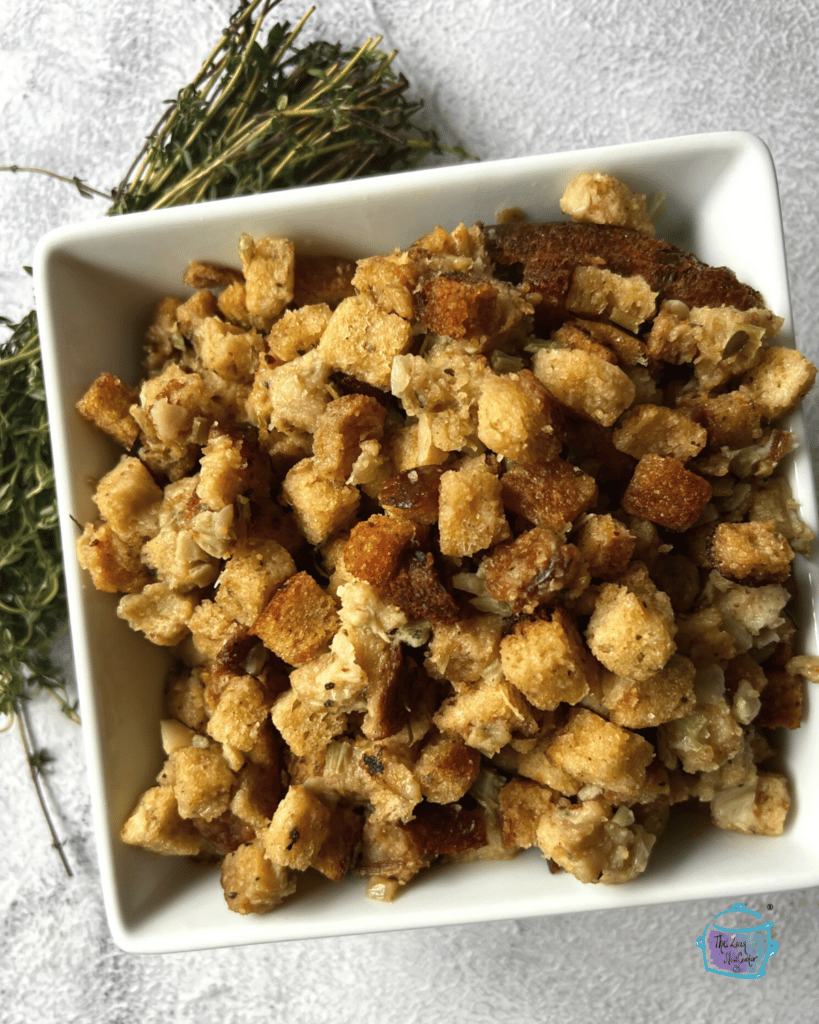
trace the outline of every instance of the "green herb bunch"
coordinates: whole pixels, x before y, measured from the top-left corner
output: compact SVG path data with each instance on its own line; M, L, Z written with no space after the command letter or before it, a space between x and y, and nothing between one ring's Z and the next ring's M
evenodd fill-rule
M427 154L443 152L436 132L420 129L415 120L423 103L409 99L407 79L392 70L393 56L377 49L381 39L370 39L354 51L320 40L299 47L295 44L313 8L294 26L277 22L263 35L263 22L280 0L244 0L232 16L230 24L196 76L167 107L119 186L108 193L88 186L82 179L15 165L0 170L39 172L75 185L84 197L101 196L112 202L108 213L114 215L412 168ZM75 705L69 703L65 682L50 653L55 638L64 627L67 613L36 313L32 311L17 325L0 318L13 332L0 347L0 578L0 712L18 722L34 782L56 846L71 873L49 818L38 776L48 755L33 748L23 713L25 702L43 690L54 696L67 716L77 718ZM451 154L466 156L461 149L447 149Z

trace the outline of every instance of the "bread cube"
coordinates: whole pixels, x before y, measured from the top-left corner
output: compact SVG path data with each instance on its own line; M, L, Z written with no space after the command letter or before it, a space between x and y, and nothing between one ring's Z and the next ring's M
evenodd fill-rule
M251 913L264 914L274 909L296 890L296 881L289 869L271 862L265 854L263 841L258 837L252 842L243 844L224 858L221 870L221 884L229 910L245 915Z
M547 857L585 883L619 884L632 880L644 871L656 837L636 822L632 813L627 808L620 808L617 812L605 801L594 799L575 804L560 800L546 807L539 821L536 832L538 845Z
M307 869L327 838L331 821L331 810L314 791L303 785L291 785L275 812L268 827L260 833L266 856L271 862L280 866L303 871Z
M777 346L773 346L764 350L755 365L744 375L742 383L754 405L764 419L771 421L776 420L793 410L815 383L817 369L804 355L794 349Z
M555 411L548 392L529 370L525 370L518 374L499 375L487 374L483 380L478 407L478 437L488 448L502 456L518 462L527 463L551 460L559 454L562 443Z
M598 666L587 650L573 619L562 606L557 606L549 618L526 619L519 621L500 643L501 664L506 677L527 699L532 705L542 710L554 710L560 703L575 704L583 698L597 678Z
M483 614L459 618L450 623L436 623L426 651L425 667L434 678L449 681L458 689L481 678L488 667L499 657L501 637L504 621L499 615Z
M295 247L290 239L265 236L254 240L247 233L240 236L239 251L245 279L246 303L248 311L252 316L270 324L293 299L295 260Z
M280 695L276 700L271 711L272 721L292 752L299 757L322 752L336 736L344 732L347 727L347 714L335 707L318 707L314 704L303 701L295 691L291 689Z
M325 330L317 350L321 358L328 364L382 390L389 390L392 361L394 357L408 351L413 341L412 326L396 314L382 312L372 301L362 296L353 296L343 300L336 309Z
M644 573L638 578L630 578L629 586L607 583L601 587L585 633L589 647L595 658L611 671L633 679L644 680L663 668L675 649L675 619L670 600L666 594L655 587Z
M316 467L320 473L340 483L347 481L362 450L362 443L382 438L386 408L374 398L357 394L347 394L328 403L316 422L313 439L313 454Z
M772 520L757 520L749 523L719 523L712 536L710 551L712 564L725 577L741 583L753 584L785 582L790 575L794 553L786 539L779 534Z
M689 659L675 652L661 670L644 680L635 680L609 672L602 673L602 702L612 723L632 729L648 728L687 715L696 705L696 694L694 684L697 666Z
M435 733L424 745L415 763L414 772L425 800L439 804L447 804L460 800L472 786L479 772L481 761L479 753L465 744L460 738Z
M333 308L343 299L354 294L355 290L351 282L356 271L356 262L339 256L308 255L297 252L295 259L295 273L293 305L297 309L316 304L326 304Z
M751 445L759 439L762 433L761 413L745 387L720 394L699 396L689 404L693 414L706 430L710 447L714 449L725 447L732 449L740 449Z
M266 338L267 348L274 357L283 362L287 362L305 353L317 345L332 315L332 311L327 303L318 303L286 310L272 326Z
M612 439L615 447L639 460L646 455L653 454L674 458L684 463L698 454L705 447L708 437L706 429L693 421L685 412L653 404L643 404L632 408L614 431Z
M638 800L644 787L647 767L655 757L654 746L640 735L615 724L584 708L575 708L570 711L567 724L556 731L548 746L548 757L558 767L586 785L596 786L622 800Z
M76 405L77 410L83 418L92 423L128 451L135 445L139 432L139 427L130 412L130 407L137 401L137 392L123 383L119 378L109 373L103 373L95 380Z
M412 770L412 760L398 747L392 748L380 741L371 741L361 736L353 740L346 739L334 740L327 749L321 774L323 783L342 796L356 803L368 805L371 821L405 822L411 819L415 808L422 799L421 788Z
M542 816L555 799L556 794L548 787L526 778L514 778L504 785L498 795L503 845L508 848L529 848L537 844L537 828Z
M357 868L358 874L374 879L390 879L405 884L419 872L430 865L430 858L422 854L409 833L397 824L389 822L375 821L370 817L365 822L362 835L362 846Z
M261 685L253 677L244 675L232 678L221 694L207 726L208 734L219 742L246 753L253 749L262 725L266 721L270 708L270 703Z
M686 531L696 524L711 497L711 487L704 478L685 468L678 459L651 454L641 458L622 498L622 507L628 513L643 517L657 524L678 532Z
M365 581L376 587L382 587L397 575L404 554L415 539L418 530L410 520L389 516L374 516L356 524L351 531L344 549L344 568L355 577Z
M151 642L160 646L174 646L183 640L189 631L188 623L196 607L199 595L194 591L182 594L171 589L165 582L149 583L138 593L126 594L120 599L117 609L118 616L126 621L131 628L144 633Z
M102 517L116 534L127 544L132 546L157 533L159 505L162 499L162 492L145 466L139 459L131 456L122 456L117 465L102 477L95 491L93 499Z
M445 700L441 705L433 720L441 732L460 737L467 745L476 749L488 757L492 756L508 743L514 733L529 734L536 732L536 722L528 705L521 692L501 677L480 680L471 688Z
M801 675L777 670L767 670L766 675L766 683L760 695L761 705L760 711L754 720L755 725L762 728L787 728L792 730L800 727L802 722L804 691L804 682Z
M400 609L409 620L426 619L433 623L452 623L458 618L458 609L452 597L442 582L432 553L415 549L400 567L397 574L384 585L383 593L386 600Z
M340 625L335 603L311 576L302 571L288 578L275 593L253 624L250 632L261 639L265 646L291 665L299 665L313 658L325 648Z
M609 514L591 513L582 519L574 535L574 541L591 577L604 580L617 580L623 575L635 551L636 541L635 534L623 523Z
M535 375L555 398L574 413L606 427L612 426L620 416L634 401L636 392L634 384L622 369L593 353L576 349L554 348L540 350L534 355L533 366Z
M440 549L443 554L456 556L469 555L492 546L511 535L501 499L501 483L481 456L466 461L458 470L447 471L441 476L439 496L439 513Z
M77 541L77 556L80 565L89 572L93 585L99 590L111 593L137 593L153 579L140 560L139 549L128 544L116 534L108 523L86 523L82 534Z
M383 508L393 516L407 519L421 526L432 525L438 519L440 479L444 470L439 466L417 466L401 472L385 481L379 490L378 499Z
M261 539L256 541L251 540L235 548L230 558L226 561L217 581L216 603L226 616L246 626L251 626L280 585L296 572L296 565L291 555L278 541Z
M202 838L191 822L187 821L180 816L174 791L169 786L156 786L146 791L140 798L136 807L131 813L120 831L120 838L127 844L141 847L153 853L165 855L194 856L198 854L202 845Z
M322 845L311 861L311 866L333 881L339 882L346 876L354 864L359 852L364 824L363 814L339 804L331 811L331 819L327 835Z
M145 334L143 344L143 361L142 370L146 375L151 376L159 372L170 358L177 356L184 348L185 342L177 321L177 310L180 305L180 300L174 297L166 297L158 301L153 309L150 322Z
M787 780L783 775L771 772L760 772L755 781L742 786L726 789L716 794L711 802L711 820L717 827L747 835L777 836L782 834L790 803Z
M509 605L514 613L531 613L552 595L564 591L573 597L585 590L589 582L589 576L579 550L572 544L566 544L552 531L536 527L496 546L482 560L479 567L479 576L486 580L487 589L493 598Z
M328 538L350 527L354 520L360 501L359 491L354 487L337 483L321 474L313 458L304 458L287 472L282 488L282 499L292 507L294 516L301 532L310 543L317 545L324 543Z
M714 771L736 756L743 747L743 730L736 720L724 698L718 702L697 704L688 715L659 726L657 742L658 754L665 765L671 769L675 768L678 760L684 771L689 773Z
M177 305L175 312L175 317L179 330L184 337L190 341L196 328L208 317L216 316L218 309L216 296L207 288L198 290L185 301Z
M596 483L592 477L559 457L548 462L530 466L516 465L506 472L501 479L502 501L506 508L522 516L537 526L557 533L596 503L598 495Z
M193 342L194 348L203 366L228 380L250 383L259 363L259 355L264 346L263 336L255 330L246 330L242 327L225 321L216 316L204 318L193 330Z
M188 819L199 818L210 821L226 813L237 784L236 777L217 748L205 748L191 745L177 749L168 756L165 773L175 795L181 817Z

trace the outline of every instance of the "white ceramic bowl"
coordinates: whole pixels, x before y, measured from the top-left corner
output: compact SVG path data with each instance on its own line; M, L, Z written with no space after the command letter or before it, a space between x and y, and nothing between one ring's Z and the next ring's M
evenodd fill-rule
M162 762L158 727L166 652L151 645L115 616L116 597L96 592L74 561L75 524L94 517L89 480L104 474L118 455L112 444L79 419L73 405L97 374L107 369L133 384L138 380L141 334L154 300L166 294L184 294L180 276L192 257L234 264L240 232L281 234L295 239L302 249L357 258L407 245L438 223L450 229L460 221L493 223L500 208L519 205L531 219L558 219L560 193L575 172L598 169L617 174L637 191L665 194L666 208L657 235L691 250L708 263L727 266L762 292L772 310L785 317L784 340L792 342L792 324L775 172L767 148L754 136L733 132L645 142L577 152L443 168L101 220L55 230L42 240L35 258L35 278L63 536L72 633L103 892L113 938L128 952L158 952L549 914L806 887L819 883L819 719L809 711L802 729L783 737L783 753L797 795L783 837L745 837L712 829L701 816L681 814L659 842L646 875L624 886L584 886L568 874L552 875L536 850L506 862L437 867L416 878L392 905L366 900L361 879L313 885L304 880L295 896L271 915L242 917L226 910L217 870L180 859L155 857L119 842L119 828L141 792L152 783ZM804 444L787 469L808 525L817 530L813 482L800 416L793 425ZM799 616L804 653L818 653L811 566L798 559Z

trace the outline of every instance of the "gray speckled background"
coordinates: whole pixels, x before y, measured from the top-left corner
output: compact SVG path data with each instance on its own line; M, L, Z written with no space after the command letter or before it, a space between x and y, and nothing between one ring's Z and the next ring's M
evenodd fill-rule
M706 974L693 940L724 903L708 900L662 907L184 954L136 957L120 952L110 940L99 894L79 727L63 721L46 700L32 705L34 736L57 758L49 782L76 877L67 880L45 832L14 733L0 735L0 834L4 846L0 878L0 1022L106 1022L361 1021L586 1022L808 1021L815 1019L819 938L818 891L749 896L748 905L774 920L779 949L762 981L740 981ZM429 116L449 138L487 159L713 130L744 129L760 135L772 150L779 175L797 342L815 361L819 354L812 303L819 288L819 204L815 201L819 156L819 7L801 0L677 4L664 0L318 0L310 32L352 43L377 33L400 52L399 64L425 98ZM0 163L34 164L109 187L117 183L166 98L187 82L213 44L232 9L229 0L120 0L115 6L87 0L5 0L0 16ZM30 261L37 238L51 227L104 213L104 200L84 201L71 188L38 176L0 175L0 311L14 318L31 308L31 289L20 267ZM306 7L287 1L278 16L295 20ZM816 396L805 406L811 435L817 427Z

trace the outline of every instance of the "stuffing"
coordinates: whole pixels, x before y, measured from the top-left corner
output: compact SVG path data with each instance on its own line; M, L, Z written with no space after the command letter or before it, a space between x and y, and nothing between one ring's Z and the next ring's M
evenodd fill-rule
M641 874L673 804L692 801L722 829L773 836L782 831L790 800L786 777L768 770L780 730L800 727L805 679L819 679L819 660L803 654L791 603L793 553L810 555L813 538L778 467L798 441L782 422L814 383L815 370L799 353L772 343L782 324L754 289L653 237L644 199L607 174L576 177L562 200L572 222L536 226L511 216L496 226L436 227L409 247L358 261L299 252L287 238L240 236L241 271L196 259L183 274L191 296L157 303L144 336L143 382L133 390L111 374L98 375L78 404L78 413L126 450L95 487L96 518L83 528L76 553L96 589L118 594L117 615L157 645L175 648L160 730L166 763L123 827L123 840L151 851L220 860L226 905L238 914L267 913L289 897L305 871L338 882L354 870L368 878L367 895L385 901L432 863L510 858L520 848L539 847L552 871L567 870L583 882L621 884Z

